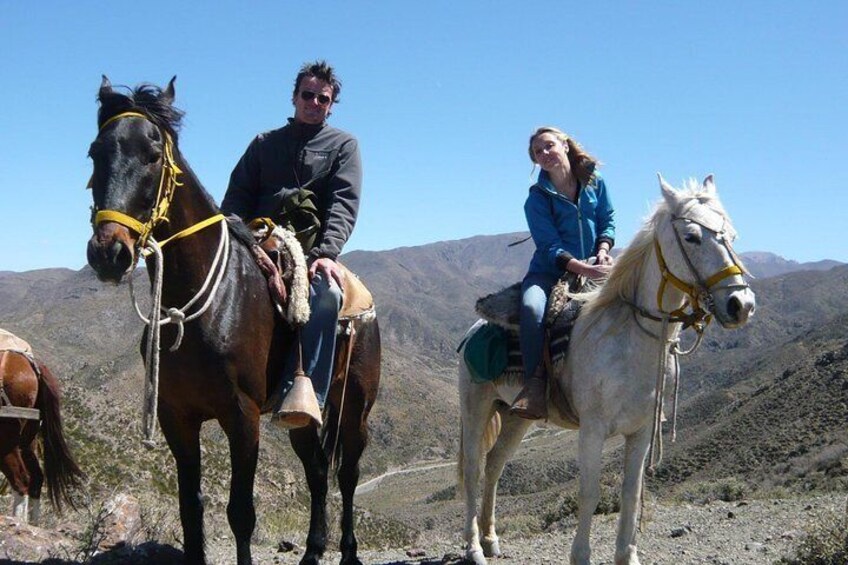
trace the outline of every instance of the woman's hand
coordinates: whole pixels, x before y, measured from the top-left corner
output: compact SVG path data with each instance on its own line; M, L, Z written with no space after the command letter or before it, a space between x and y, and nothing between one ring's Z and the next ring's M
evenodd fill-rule
M600 247L596 255L597 264L604 265L612 265L613 261L613 257L610 255L605 247Z
M598 264L592 265L576 259L571 259L567 266L567 270L579 275L584 276L590 279L595 280L602 279L607 277L611 268L611 264Z

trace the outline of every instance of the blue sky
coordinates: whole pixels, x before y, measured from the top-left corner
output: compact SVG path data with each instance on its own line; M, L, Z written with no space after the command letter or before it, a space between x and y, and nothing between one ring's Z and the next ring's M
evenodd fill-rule
M87 148L95 135L96 93L103 73L115 84L164 83L176 74L177 104L187 113L179 147L210 193L220 202L231 170L255 133L280 126L291 113L291 83L302 61L325 58L339 70L344 89L330 121L360 138L365 175L360 221L345 250L376 250L527 229L521 207L531 180L526 148L528 136L540 124L561 126L600 159L617 210L618 245L626 245L659 194L655 173L660 170L673 185L714 172L718 189L740 235L738 251L768 250L798 261L833 259L847 262L848 115L848 2L829 2L499 2L440 0L421 2L222 2L206 5L171 2L0 2L0 54L4 87L0 91L0 270L20 271L50 267L82 268L90 235Z

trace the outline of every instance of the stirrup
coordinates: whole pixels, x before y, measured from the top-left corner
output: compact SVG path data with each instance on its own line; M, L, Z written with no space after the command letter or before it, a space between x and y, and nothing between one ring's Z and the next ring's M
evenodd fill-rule
M293 385L284 399L280 408L271 417L271 422L285 429L294 429L308 426L314 422L319 428L322 424L321 411L310 378L304 375L296 375Z
M509 414L530 420L546 420L548 416L547 380L543 377L538 376L534 376L526 383L514 401L509 410Z

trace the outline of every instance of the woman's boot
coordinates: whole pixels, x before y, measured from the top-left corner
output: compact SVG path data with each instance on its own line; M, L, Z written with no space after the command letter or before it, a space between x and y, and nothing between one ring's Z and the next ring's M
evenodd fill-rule
M540 364L531 378L526 379L524 386L512 405L509 412L519 417L532 420L547 419L547 406L548 402L547 393L547 375L543 364Z

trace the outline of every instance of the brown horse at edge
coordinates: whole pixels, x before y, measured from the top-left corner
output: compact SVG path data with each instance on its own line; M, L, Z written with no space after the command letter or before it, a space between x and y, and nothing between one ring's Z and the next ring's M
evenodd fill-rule
M68 491L78 486L83 475L65 441L60 410L59 384L47 366L24 352L13 350L1 350L0 355L0 385L4 396L0 413L0 470L6 478L13 493L12 515L26 523L38 524L41 516L40 500L42 488L46 482L49 499L57 511L61 511L64 502L74 507ZM39 431L42 439L44 464L43 471L38 458ZM33 414L32 418L16 416Z

